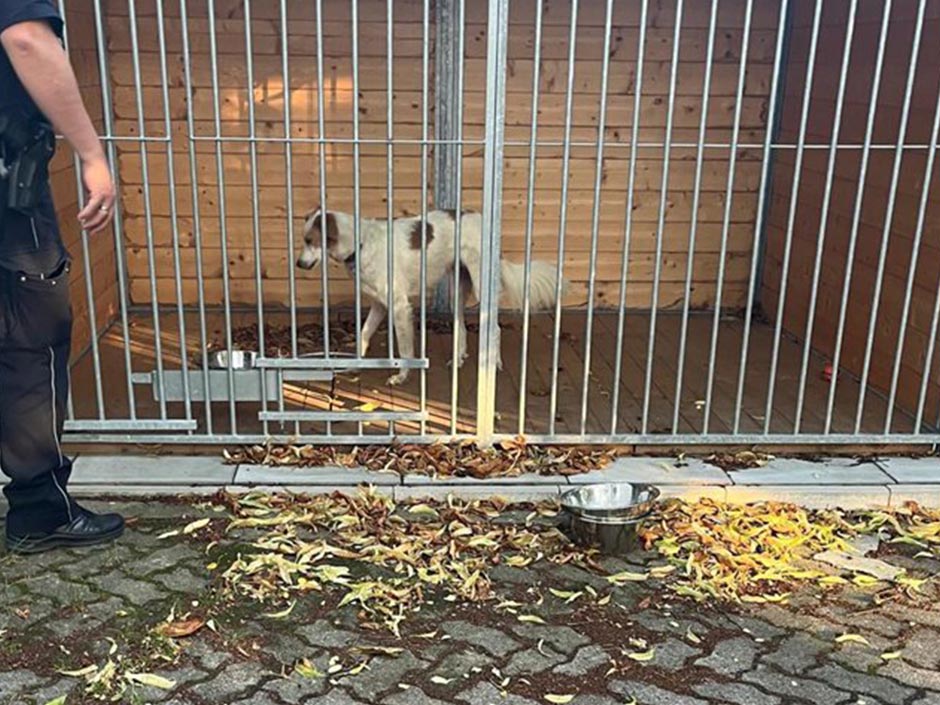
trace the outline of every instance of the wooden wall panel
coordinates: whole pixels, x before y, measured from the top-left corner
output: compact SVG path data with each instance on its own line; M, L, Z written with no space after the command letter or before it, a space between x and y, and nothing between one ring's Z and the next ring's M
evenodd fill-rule
M179 7L166 4L169 104L164 107L154 0L137 0L140 86L132 57L126 2L111 2L107 24L117 134L139 135L137 93L144 104L144 133L171 138L187 302L194 299L195 226L186 116L192 110L197 136L211 139L216 127L206 3L189 2L193 95L185 96ZM254 86L248 86L244 39L244 7L241 0L216 1L221 133L228 138L248 136L248 101L254 104L258 137L284 138L285 91L292 111L291 138L318 138L317 24L313 2L288 1L290 78L287 92L282 70L278 3L252 3ZM618 300L637 57L638 2L615 0L598 244L604 262L597 270L597 303L610 306ZM580 3L571 139L579 144L571 152L565 270L572 283L567 305L586 303L604 25L604 3ZM163 144L150 145L146 170L137 144L120 144L132 300L148 303L151 265L143 248L150 230L158 246L154 272L168 304L174 303L168 162ZM527 202L535 0L512 2L509 42L503 241L504 256L517 261L523 257ZM283 143L263 143L258 148L264 297L270 304L285 303L289 264L286 215L288 198L299 215L319 201L319 155L316 144L299 142L293 145L292 193L288 194ZM255 302L250 159L245 142L222 142L229 263L235 302ZM481 207L485 89L486 3L467 3L464 116L463 206ZM327 138L352 138L353 106L349 2L323 2L323 110ZM418 139L421 135L422 2L408 0L395 3L394 86L393 115L396 139ZM663 160L662 148L642 148L639 160L627 299L638 308L650 305ZM680 145L672 153L663 248L662 307L681 305L691 220L695 148ZM704 308L714 302L729 149L709 149L704 165L693 273L693 305ZM724 305L737 308L744 304L761 170L759 148L740 149L732 204ZM385 139L387 110L384 0L360 0L360 135L365 139ZM538 129L540 140L557 143L564 135L569 2L545 0ZM709 17L705 3L685 3L673 139L688 146L698 141ZM674 23L674 2L652 1L640 113L641 141L660 142L664 139ZM745 0L721 1L706 140L728 142L733 122ZM764 138L779 3L755 3L742 113L741 142L758 146ZM196 191L210 305L220 303L220 200L214 140L197 141ZM561 147L541 146L536 155L534 250L539 258L557 262L561 187ZM396 214L421 211L421 150L417 147L395 146L393 209ZM386 146L364 145L360 170L363 214L382 217L386 209ZM354 161L349 144L325 147L327 195L330 208L351 211ZM351 300L351 282L339 271L331 280L331 303ZM319 279L303 273L299 294L303 303L318 301ZM143 186L150 186L150 222ZM431 193L431 158L425 172ZM170 116L170 135L166 135L164 112Z
M781 282L791 200L796 204L783 319L784 328L803 341L806 337L815 262L820 240L824 236L819 294L811 334L812 347L829 358L834 353L854 212L860 189L863 195L842 352L842 365L850 374L861 374L871 319L878 265L887 221L887 245L883 288L879 300L869 383L883 392L890 389L908 275L911 269L918 210L925 185L926 149L909 149L903 154L894 213L886 213L896 151L892 147L898 138L918 3L902 3L893 9L872 137L875 145L864 184L860 183L861 151L841 148L835 164L835 175L827 220L821 223L829 151L808 151L796 186L794 150L781 150L776 157L768 224L762 294L763 310L776 320L782 286ZM900 370L899 401L906 409L916 409L940 275L940 171L929 174L927 219L914 276L914 287ZM807 143L827 145L831 139L848 12L847 0L825 4L807 131ZM839 143L857 146L864 141L883 6L882 2L860 3ZM911 103L906 144L923 145L928 141L938 100L940 76L940 2L930 1ZM796 3L779 141L792 144L797 140L812 24L812 3ZM940 395L940 376L935 355L928 398L928 422L935 422Z

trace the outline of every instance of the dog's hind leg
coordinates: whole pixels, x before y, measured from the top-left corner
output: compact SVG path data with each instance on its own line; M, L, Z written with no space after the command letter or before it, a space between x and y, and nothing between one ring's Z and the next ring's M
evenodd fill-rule
M457 340L457 366L461 368L467 357L467 333L465 319L465 309L472 285L467 271L465 267L461 267L460 277L459 278L456 317L457 321L455 333Z
M380 303L375 300L372 304L361 334L361 344L360 357L366 357L371 339L386 314L386 308Z
M401 299L395 302L394 315L394 324L399 356L402 359L414 359L414 328L412 307L408 299ZM406 368L402 368L399 372L389 378L388 383L393 386L403 384L406 380L410 371Z

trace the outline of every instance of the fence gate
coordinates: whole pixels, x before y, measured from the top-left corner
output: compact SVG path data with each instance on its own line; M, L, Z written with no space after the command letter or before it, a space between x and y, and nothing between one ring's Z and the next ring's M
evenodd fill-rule
M935 3L849 0L490 0L478 4L460 0L104 0L59 2L68 22L65 40L86 99L100 125L122 194L112 234L90 238L72 225L82 197L77 165L60 149L52 180L67 242L74 256L75 344L67 432L70 442L210 443L358 443L526 437L533 441L655 444L932 444L940 441L940 372L935 352L940 316L940 189L936 156L940 124L940 17Z

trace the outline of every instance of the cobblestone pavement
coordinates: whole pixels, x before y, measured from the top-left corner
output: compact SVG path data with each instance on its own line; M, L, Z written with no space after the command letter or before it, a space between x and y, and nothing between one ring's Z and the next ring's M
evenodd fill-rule
M222 604L207 565L206 544L182 535L160 539L161 533L214 513L212 508L157 502L118 503L117 508L136 519L125 538L110 548L55 552L28 559L0 555L0 704L95 703L82 670L96 664L101 683L136 673L119 703L290 705L309 702L321 705L532 705L550 702L583 705L823 704L940 705L940 606L929 601L876 603L871 592L855 588L822 598L798 594L789 605L703 606L672 599L642 582L613 588L601 577L570 565L517 569L496 566L492 572L501 600L524 602L525 608L430 600L402 623L400 640L387 631L364 628L354 606L341 607L319 592L300 599L288 614L266 614L253 603ZM191 635L173 640L155 633L153 627L170 616L211 615L212 621ZM572 602L546 596L550 589L583 593ZM219 544L237 553L239 537L222 535ZM608 569L628 569L622 562L609 561ZM847 633L864 639L836 640Z

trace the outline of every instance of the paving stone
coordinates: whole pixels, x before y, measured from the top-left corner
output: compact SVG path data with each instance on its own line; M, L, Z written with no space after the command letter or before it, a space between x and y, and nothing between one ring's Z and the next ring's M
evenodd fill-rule
M601 470L570 476L569 481L573 484L588 484L600 482L630 482L651 483L658 486L679 485L689 486L698 485L721 486L731 484L728 474L719 468L698 459L689 459L680 463L674 459L646 457L623 457L616 460L609 466Z
M572 660L566 663L559 665L552 669L553 673L569 676L582 676L593 670L610 662L610 656L602 647L596 644L591 644L580 649Z
M883 701L892 705L900 705L916 691L912 689L898 684L888 678L870 675L847 669L834 664L829 664L808 672L808 675L831 684L843 690L876 697Z
M539 674L565 661L566 656L549 647L543 647L542 652L534 647L513 654L508 663L501 670L509 677Z
M744 631L757 638L766 639L772 639L784 636L788 632L762 619L756 617L743 615L727 615L730 620Z
M578 648L589 643L591 639L567 626L551 625L539 625L528 623L517 623L512 626L512 630L516 635L535 643L541 640L550 645L558 652L569 655L574 653Z
M455 699L459 701L469 703L469 705L537 705L535 701L513 694L508 694L504 696L502 692L489 682L482 682L469 689L457 695Z
M410 687L386 698L381 702L387 705L449 705L447 702L428 696L424 691L417 687Z
M232 705L280 705L279 701L273 699L265 693L258 693L248 697L248 698L238 700L233 702Z
M301 658L305 656L309 657L307 645L300 638L289 633L273 633L266 641L263 648L263 652L277 658L279 662L290 667Z
M86 456L76 459L69 487L83 485L132 485L136 484L151 485L222 485L230 483L235 473L235 466L225 465L221 458L196 456L190 457L177 456L172 458L141 456Z
M4 699L9 702L14 702L12 698L27 695L30 689L34 688L42 683L42 679L30 671L23 669L4 673L0 679L0 703Z
M448 621L441 625L442 630L454 639L465 642L483 649L495 656L502 657L519 648L520 644L502 631L487 627L475 625L464 621Z
M904 660L918 667L930 669L940 669L940 633L927 628L914 628L908 635L903 646Z
M759 651L758 645L749 638L732 638L720 642L715 645L711 654L696 661L696 665L712 670L723 675L735 675L751 669Z
M288 678L278 678L267 683L263 689L266 693L272 693L289 705L299 705L306 702L311 702L314 697L321 696L330 686L326 678L306 678L294 673Z
M174 567L186 564L201 564L202 556L198 551L184 543L177 543L148 552L143 558L134 562L133 571L136 576L148 576L154 573L161 572Z
M192 691L197 695L210 702L229 702L238 696L249 695L247 691L255 689L263 685L265 680L269 679L271 675L263 666L254 662L238 662L230 664L209 680L193 687Z
M913 687L936 691L940 691L940 673L935 669L924 669L913 666L900 660L890 662L880 670L879 674L892 678L900 682Z
M369 484L379 486L393 486L401 484L399 476L393 473L369 471L363 468L352 468L338 467L298 468L251 465L239 465L234 476L233 485L304 485L313 487L320 486L357 486L363 484Z
M677 670L684 666L691 657L702 654L701 650L676 639L671 638L660 644L655 644L655 657L650 663L656 667L671 671Z
M836 705L852 699L849 693L841 692L819 682L802 677L798 678L788 675L781 674L762 665L758 665L754 671L744 673L741 677L744 681L755 684L767 691L781 695L787 698L795 698L816 703L824 703L828 705Z
M940 507L940 484L898 484L889 486L891 497L891 508L901 508L909 502L914 502L923 507L935 508Z
M761 660L772 664L789 673L799 673L817 664L819 655L831 649L831 645L804 633L795 633L785 638L774 651L763 656Z
M116 596L135 606L139 606L166 596L165 593L148 582L131 578L116 572L112 572L105 575L93 577L89 580L106 592Z
M609 689L628 700L633 699L640 705L708 705L707 701L691 696L672 692L648 683L616 681L610 684Z
M844 626L809 614L805 614L777 605L762 605L762 615L764 619L776 625L789 631L802 631L810 633L824 641L831 641L841 634L845 632Z
M208 671L214 671L219 668L224 664L232 660L232 658L228 653L216 649L198 636L187 639L186 654L198 661L201 667Z
M395 501L432 499L443 500L451 496L464 500L486 499L498 497L511 502L530 502L540 500L557 498L561 492L571 488L566 484L508 485L502 484L497 487L482 483L478 485L418 486L404 486L392 488Z
M296 629L296 634L302 638L310 645L325 648L343 648L355 644L359 639L356 634L337 628L327 621L322 619Z
M709 682L693 686L693 690L697 693L708 698L737 705L776 705L781 702L779 697L764 693L752 686L738 683L724 683Z
M445 678L463 678L474 673L474 669L489 670L494 662L492 657L468 649L450 654L433 667L433 674L439 675Z
M410 671L427 668L428 663L417 658L408 650L393 658L380 657L372 660L369 665L368 676L352 678L348 684L355 696L369 703L377 702L379 695L397 686Z
M912 701L911 705L940 705L940 692L934 692L926 694L922 697Z
M191 595L201 593L208 587L209 581L208 577L200 576L196 574L188 568L180 567L173 571L166 573L162 573L152 576L152 580L158 583L169 590L176 592L183 592Z
M0 702L13 705L19 705L20 703L32 705L47 705L57 698L71 694L75 690L76 680L69 678L63 678L47 685L32 689L26 694L28 697L14 701L7 701L2 699L2 695L0 695ZM0 686L0 693L2 693L2 686Z
M822 463L792 458L775 458L763 467L757 468L731 471L727 474L736 485L881 485L891 482L892 478L873 462L860 462L854 459L844 458L831 458Z
M881 459L877 461L879 466L898 483L934 485L940 484L940 459L934 457L918 458L906 458L899 457Z

